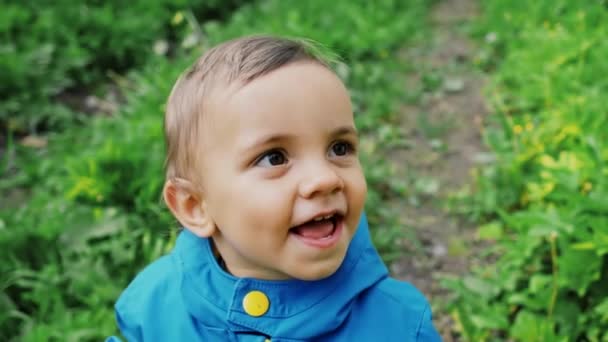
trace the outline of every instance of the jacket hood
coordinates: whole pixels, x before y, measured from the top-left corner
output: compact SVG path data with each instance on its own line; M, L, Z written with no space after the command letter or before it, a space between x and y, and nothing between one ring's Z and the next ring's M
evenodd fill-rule
M338 328L349 316L353 302L360 294L388 275L388 271L372 244L365 215L363 216L343 262L336 272L327 278L316 281L290 280L272 281L249 278L237 278L222 270L213 255L210 240L197 237L187 230L183 231L178 238L174 251L181 269L181 291L185 305L192 316L204 325L214 322L222 322L236 332L244 332L259 333L275 337L309 340L331 332ZM253 290L263 292L269 299L270 305L265 314L259 317L253 317L247 314L242 305L244 296Z

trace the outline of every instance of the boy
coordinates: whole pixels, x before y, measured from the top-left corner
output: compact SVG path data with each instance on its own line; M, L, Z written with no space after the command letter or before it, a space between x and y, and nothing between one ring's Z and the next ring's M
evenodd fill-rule
M122 334L130 341L438 341L439 337L432 325L429 305L420 292L408 284L389 278L387 270L371 244L363 209L367 186L357 155L358 143L349 94L340 80L306 44L288 39L257 36L237 39L217 46L206 53L176 83L169 98L165 119L165 132L167 144L166 181L163 193L169 209L184 227L172 252L149 266L129 285L116 304L116 315Z

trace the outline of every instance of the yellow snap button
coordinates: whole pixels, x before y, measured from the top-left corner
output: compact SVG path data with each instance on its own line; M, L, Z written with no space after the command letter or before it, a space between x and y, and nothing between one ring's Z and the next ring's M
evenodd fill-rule
M269 307L270 303L268 298L263 292L259 291L252 291L247 293L243 299L243 307L246 313L254 317L258 317L264 315L267 311Z

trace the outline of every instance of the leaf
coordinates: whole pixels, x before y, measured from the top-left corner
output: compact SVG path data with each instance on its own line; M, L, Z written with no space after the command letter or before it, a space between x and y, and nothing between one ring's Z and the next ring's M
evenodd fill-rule
M480 226L477 233L478 239L483 240L499 240L503 235L503 227L502 223L496 221Z
M487 330L488 329L504 329L508 328L509 324L508 319L508 313L504 304L495 303L495 304L489 307L484 307L483 311L478 311L470 315L471 322L477 327Z
M588 317L587 316L586 312L582 312L578 302L570 300L566 297L558 297L555 307L554 314L554 319L560 330L560 334L568 336L576 336L586 330L584 326L581 322Z
M603 323L608 323L608 298L606 298L596 306L594 310L599 316L600 314L600 318Z
M494 286L490 281L483 280L483 279L471 276L469 276L464 279L463 283L465 287L474 293L484 298L489 299L497 295L499 291L498 287Z
M438 192L440 187L440 183L438 179L427 177L423 177L418 179L415 183L415 187L418 192L427 195L434 195Z
M595 243L591 241L587 241L585 242L575 243L571 245L571 248L577 250L593 250L597 248Z
M537 293L543 291L547 291L548 288L550 288L551 280L552 282L552 277L548 275L539 274L535 274L537 275L534 275L530 278L529 289L531 293Z
M558 270L560 287L566 287L575 290L579 296L583 296L586 292L589 285L600 278L602 259L598 257L595 252L588 250L579 250L575 249L571 248L566 248L558 258Z
M554 333L554 323L545 318L529 312L527 311L522 311L517 316L510 332L513 337L521 341L556 341L557 337Z

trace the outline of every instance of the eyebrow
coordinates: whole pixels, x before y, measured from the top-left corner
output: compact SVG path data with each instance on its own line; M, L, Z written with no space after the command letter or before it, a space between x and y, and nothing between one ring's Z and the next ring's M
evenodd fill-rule
M271 144L281 141L289 140L294 135L286 134L271 134L254 140L243 145L244 149L249 149ZM357 135L357 130L352 126L341 126L331 131L329 135L333 137L337 136L352 135Z
M357 130L352 126L344 126L340 127L331 132L331 136L353 135L357 135Z
M281 141L287 140L292 137L292 135L286 134L271 134L273 135L262 136L261 138L255 139L251 139L253 140L242 145L243 149L243 150L247 150L255 148L259 146L262 146L272 144Z

